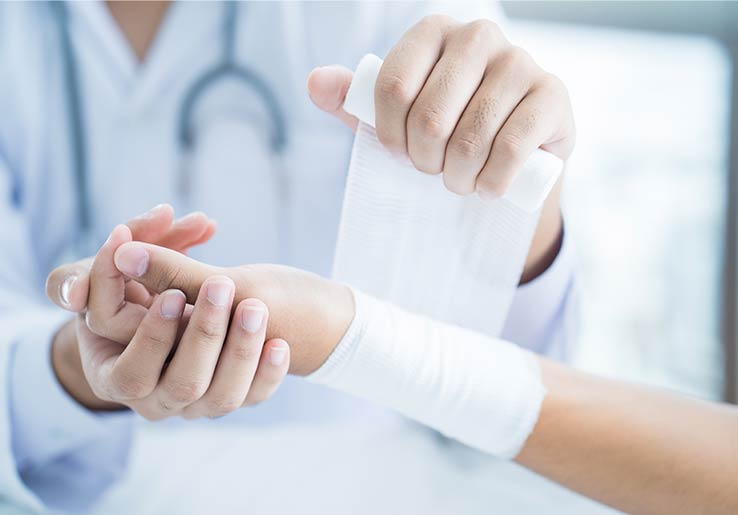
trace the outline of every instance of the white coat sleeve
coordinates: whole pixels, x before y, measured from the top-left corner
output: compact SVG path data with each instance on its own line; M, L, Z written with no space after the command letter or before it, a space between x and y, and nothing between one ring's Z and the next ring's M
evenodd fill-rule
M45 298L43 287L46 274L33 250L34 231L23 208L19 187L6 163L0 155L0 316L0 403L0 498L16 505L38 510L51 508L76 510L86 507L110 484L118 477L125 464L131 436L131 416L99 416L80 406L68 395L57 381L50 361L50 348L53 337L70 315L51 305Z

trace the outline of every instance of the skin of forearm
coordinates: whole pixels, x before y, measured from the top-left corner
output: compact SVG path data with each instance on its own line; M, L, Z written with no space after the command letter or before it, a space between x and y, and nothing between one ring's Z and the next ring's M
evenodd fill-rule
M536 231L529 251L521 278L519 283L524 284L531 281L545 272L555 259L561 247L563 236L563 225L560 206L562 179L560 178L544 204Z
M693 514L697 513L738 514L738 409L679 396L671 393L591 376L541 358L541 366L547 393L537 425L515 461L575 491L626 512L638 515Z
M98 398L92 391L84 375L77 342L76 328L76 320L73 318L56 333L51 349L51 360L53 369L59 383L70 396L83 406L92 410L118 410L126 408L121 405L104 401Z

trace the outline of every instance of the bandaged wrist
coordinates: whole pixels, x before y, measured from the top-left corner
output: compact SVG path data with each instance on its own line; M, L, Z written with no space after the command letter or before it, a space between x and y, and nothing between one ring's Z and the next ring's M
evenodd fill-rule
M345 336L325 363L307 379L383 405L474 448L503 458L512 458L518 454L536 423L545 393L538 365L532 354L508 342L407 312L353 289L356 306L356 316Z

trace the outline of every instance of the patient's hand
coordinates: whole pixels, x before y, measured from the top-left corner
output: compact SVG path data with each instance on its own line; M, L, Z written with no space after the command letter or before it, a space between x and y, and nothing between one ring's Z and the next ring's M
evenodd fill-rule
M231 268L223 268L206 265L174 251L153 245L139 242L123 243L115 254L115 262L118 269L129 277L143 284L152 291L161 292L174 288L184 292L189 302L194 302L201 293L202 286L215 277L229 277L235 284L235 304L246 298L258 298L268 306L271 314L266 333L266 338L281 337L289 341L292 355L290 373L304 375L318 369L342 338L353 319L354 313L353 297L348 287L307 272L283 266L258 264Z
M67 348L65 363L55 364L60 383L83 405L95 409L110 409L126 405L152 420L178 415L188 418L222 415L241 406L256 403L271 395L286 374L289 361L289 348L283 340L263 342L268 312L260 301L249 299L239 303L229 332L234 285L228 277L212 277L204 285L195 306L187 305L183 293L173 289L154 296L142 284L127 280L114 266L113 257L117 247L132 240L131 228L119 225L100 250L87 274L83 274L85 267L79 264L58 268L49 278L49 294L54 301L68 309L75 308L80 313L74 324L69 324L59 331L54 348ZM64 295L57 285L71 270L83 276ZM169 241L180 256L185 248L175 245L176 239ZM205 219L194 225L210 227L210 222ZM208 240L213 230L206 229L204 234ZM184 231L191 237L196 230ZM80 314L87 306L86 315Z

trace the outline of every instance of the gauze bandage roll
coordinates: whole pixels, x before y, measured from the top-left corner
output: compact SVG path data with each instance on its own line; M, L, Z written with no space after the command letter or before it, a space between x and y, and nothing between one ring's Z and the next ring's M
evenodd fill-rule
M343 107L360 119L349 170L333 276L353 287L357 314L348 331L331 356L309 379L382 404L477 449L508 459L518 454L536 423L545 392L537 363L531 353L498 338L520 277L542 204L559 174L561 162L538 153L516 179L505 198L486 202L476 196L460 197L446 190L439 177L428 176L394 159L380 144L371 125L374 121L374 84L382 61L371 55L361 61Z
M356 134L348 176L334 264L334 277L378 298L390 301L407 310L496 336L500 333L522 272L538 219L539 209L558 177L562 167L561 161L546 152L537 151L518 174L504 197L496 200L484 200L475 195L461 197L446 190L441 177L424 174L392 157L382 146L374 133L374 86L382 61L376 56L368 55L361 60L345 100L344 109L361 120Z

